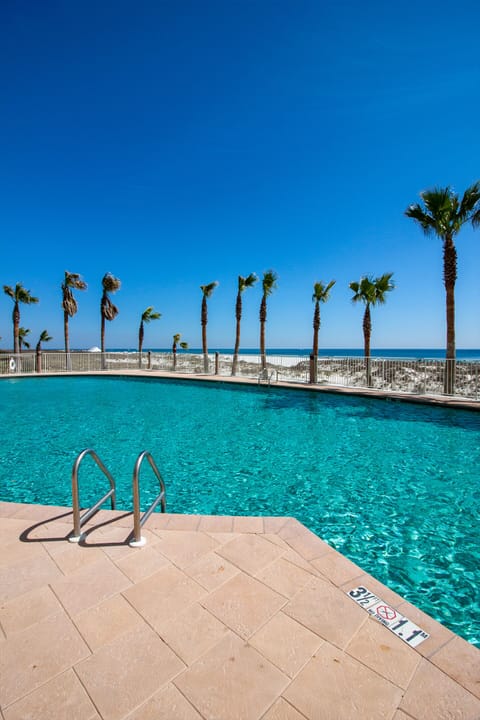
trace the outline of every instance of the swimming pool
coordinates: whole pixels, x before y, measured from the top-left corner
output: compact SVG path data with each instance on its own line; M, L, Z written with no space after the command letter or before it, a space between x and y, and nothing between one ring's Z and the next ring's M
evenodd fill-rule
M480 413L297 390L187 381L110 377L8 379L0 382L0 420L3 434L0 499L32 503L71 505L71 468L76 455L85 447L94 447L117 481L118 508L131 510L131 472L139 451L150 449L167 484L167 511L184 513L292 515L356 563L465 638L480 646L480 549L478 468L480 464ZM85 461L80 471L82 505L95 501L104 478L90 461ZM145 507L159 490L148 468L142 471L142 500Z

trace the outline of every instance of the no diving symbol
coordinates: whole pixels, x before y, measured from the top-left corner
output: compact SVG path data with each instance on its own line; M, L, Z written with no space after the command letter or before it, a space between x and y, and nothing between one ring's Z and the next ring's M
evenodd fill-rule
M376 608L376 613L383 619L387 621L391 621L395 619L397 615L396 611L392 608L385 605L381 605Z

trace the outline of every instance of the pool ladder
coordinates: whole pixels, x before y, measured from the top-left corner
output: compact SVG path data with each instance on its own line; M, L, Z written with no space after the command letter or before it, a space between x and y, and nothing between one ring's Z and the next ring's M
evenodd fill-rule
M81 531L81 527L100 509L101 505L110 498L111 508L115 510L115 495L116 491L114 479L95 451L88 447L80 453L76 459L72 471L72 502L74 527L73 534L69 538L70 542L79 543L85 535ZM164 481L150 452L144 451L139 454L135 463L132 482L133 498L133 536L129 543L130 547L141 547L146 544L146 540L141 534L141 528L160 502L162 514L166 511L166 494ZM82 515L80 515L78 480L79 468L83 460L89 454L109 481L110 490ZM142 516L140 514L140 502L139 477L142 464L146 458L160 483L160 492Z

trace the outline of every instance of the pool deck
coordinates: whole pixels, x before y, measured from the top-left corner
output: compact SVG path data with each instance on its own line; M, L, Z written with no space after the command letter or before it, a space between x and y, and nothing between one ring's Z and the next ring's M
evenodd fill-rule
M0 716L2 720L352 720L474 720L480 719L480 652L354 565L293 518L195 516L154 513L145 526L146 547L133 549L127 543L132 526L132 514L102 510L88 522L85 540L79 545L67 542L73 526L71 509L4 502L0 504ZM413 649L348 597L347 591L362 584L431 635Z

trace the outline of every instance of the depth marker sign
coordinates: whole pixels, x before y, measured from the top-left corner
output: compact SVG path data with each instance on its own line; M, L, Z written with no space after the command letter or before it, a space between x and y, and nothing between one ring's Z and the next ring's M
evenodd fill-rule
M393 608L363 586L359 586L346 593L350 597L391 631L412 647L416 647L422 642L430 636L428 634L407 618L400 614Z

